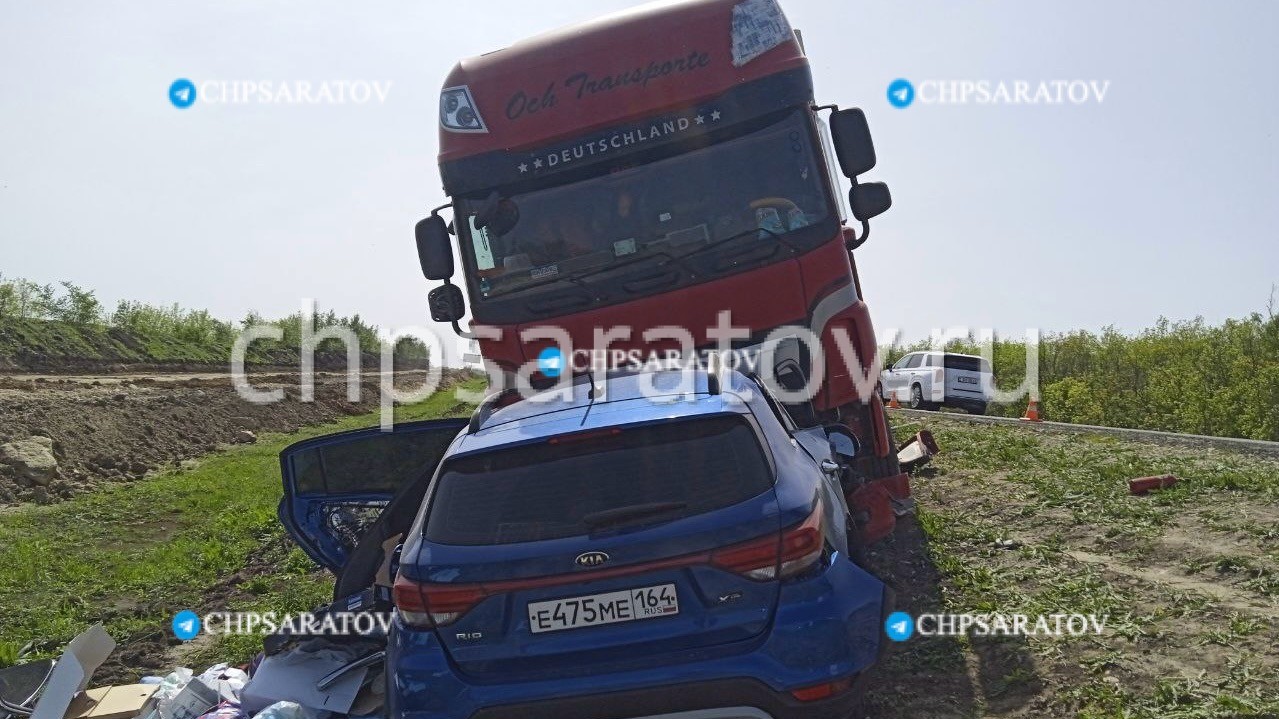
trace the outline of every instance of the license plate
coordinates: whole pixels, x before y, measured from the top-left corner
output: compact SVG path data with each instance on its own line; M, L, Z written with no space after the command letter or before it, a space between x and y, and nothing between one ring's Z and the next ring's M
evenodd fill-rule
M960 383L975 384L979 384L979 380L976 378L965 376L959 376L956 380Z
M610 624L679 614L678 601L674 583L641 588L568 598L528 603L528 613L531 632L535 634L582 627Z

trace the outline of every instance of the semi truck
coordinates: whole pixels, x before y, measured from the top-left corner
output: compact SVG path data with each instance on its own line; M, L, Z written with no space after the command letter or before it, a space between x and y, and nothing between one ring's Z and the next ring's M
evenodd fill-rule
M509 385L522 375L546 384L572 375L582 352L694 354L722 346L725 318L733 332L726 344L744 357L767 358L755 371L781 395L809 388L803 399L784 402L798 426L838 423L848 427L867 449L855 465L861 481L848 497L863 542L886 535L911 504L908 477L901 473L886 411L874 388L879 369L870 312L859 281L855 252L869 237L870 220L891 207L887 185L860 180L877 162L864 112L817 102L802 39L774 0L690 0L646 5L544 34L456 64L442 86L439 110L439 171L449 201L416 225L417 251L427 280L444 281L427 296L432 318L477 341L492 380ZM461 266L461 285L455 284L454 237ZM840 174L851 185L845 205Z

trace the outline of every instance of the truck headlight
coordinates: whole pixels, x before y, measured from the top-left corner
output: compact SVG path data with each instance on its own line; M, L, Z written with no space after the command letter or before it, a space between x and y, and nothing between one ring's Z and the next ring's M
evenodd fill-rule
M440 116L441 125L444 129L455 132L471 132L486 133L487 129L479 113L468 87L464 86L443 89L441 93Z

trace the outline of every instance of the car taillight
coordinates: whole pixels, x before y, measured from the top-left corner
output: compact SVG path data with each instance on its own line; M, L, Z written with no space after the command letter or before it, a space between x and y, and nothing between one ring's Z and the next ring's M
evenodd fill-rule
M813 565L822 555L824 548L823 519L823 505L819 498L813 511L806 520L783 531L780 537L772 536L716 551L711 554L710 560L713 565L758 581L795 576Z
M507 593L631 575L651 571L676 569L708 563L758 581L795 576L812 566L822 555L825 547L823 502L819 499L808 518L780 533L718 550L687 555L627 566L525 579L496 581L479 584L420 583L400 575L393 583L393 601L403 621L413 627L428 628L443 626L456 621L486 598Z
M853 677L843 679L803 688L792 690L791 694L798 700L802 702L810 702L828 698L834 695L848 690L853 685Z
M489 595L485 587L480 585L418 583L401 576L396 578L393 587L393 601L404 621L413 627L428 628L447 625L455 621Z
M935 382L944 382L944 369L935 369Z

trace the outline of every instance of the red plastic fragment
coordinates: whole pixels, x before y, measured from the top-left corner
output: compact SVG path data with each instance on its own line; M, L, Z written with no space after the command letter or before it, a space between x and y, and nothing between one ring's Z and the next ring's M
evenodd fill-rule
M1179 480L1174 475L1168 474L1167 475L1153 476L1136 478L1129 481L1129 490L1131 495L1143 495L1152 490L1157 489L1164 489L1172 486Z

